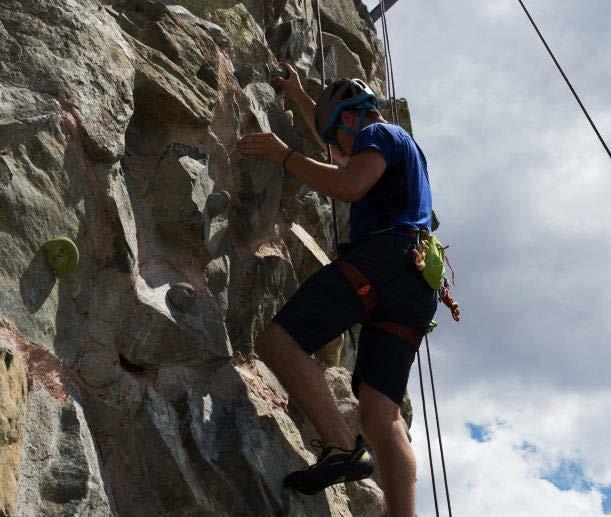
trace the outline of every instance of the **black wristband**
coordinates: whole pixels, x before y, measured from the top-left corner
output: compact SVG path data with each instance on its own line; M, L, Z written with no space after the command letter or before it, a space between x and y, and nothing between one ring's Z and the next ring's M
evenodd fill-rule
M282 166L284 171L287 172L286 165L287 161L289 158L295 151L294 149L291 149L286 156L283 162Z

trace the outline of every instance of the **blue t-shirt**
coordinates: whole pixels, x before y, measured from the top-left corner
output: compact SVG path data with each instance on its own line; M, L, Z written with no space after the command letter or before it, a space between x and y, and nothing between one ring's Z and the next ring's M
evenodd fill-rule
M363 128L355 138L352 149L353 156L362 150L373 149L379 152L386 163L386 170L376 184L359 200L350 205L351 242L366 233L382 230L394 226L402 226L417 229L427 229L431 232L432 218L432 199L425 156L411 136L399 126L385 123L374 123Z

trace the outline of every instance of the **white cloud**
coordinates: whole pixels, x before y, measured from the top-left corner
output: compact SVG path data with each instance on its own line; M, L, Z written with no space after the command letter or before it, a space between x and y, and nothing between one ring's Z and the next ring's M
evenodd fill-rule
M589 517L602 516L603 495L597 487L583 492L583 485L592 484L606 486L611 483L611 468L608 463L608 443L604 422L611 409L611 391L582 395L569 392L561 393L542 390L525 398L523 386L502 384L475 385L455 396L440 401L444 447L453 511L456 515L518 517ZM416 418L412 431L418 464L418 513L420 517L434 515L426 440L415 376L411 386ZM562 461L573 461L584 466L585 478L571 490L561 490L542 477L554 472ZM436 475L440 507L445 508L442 473L437 446L430 394L427 403L429 411L429 428L433 435L433 452L436 459ZM471 438L467 425L468 420L488 427L489 441L478 442ZM599 433L589 433L585 442L583 429L600 429Z

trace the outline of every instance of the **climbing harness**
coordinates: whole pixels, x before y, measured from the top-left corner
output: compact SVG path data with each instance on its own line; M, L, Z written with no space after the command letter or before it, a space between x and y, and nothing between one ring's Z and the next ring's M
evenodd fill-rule
M369 319L375 312L378 302L377 290L362 270L346 260L338 259L333 263L340 271L356 292L363 307L366 321L363 326L375 327L383 331L397 336L411 344L417 349L420 345L425 334L426 330L394 322L386 321L370 321Z
M581 100L555 56L528 10L522 0L518 0L522 8L526 14L530 22L537 33L561 74L582 110L609 157L611 159L611 151L601 135Z

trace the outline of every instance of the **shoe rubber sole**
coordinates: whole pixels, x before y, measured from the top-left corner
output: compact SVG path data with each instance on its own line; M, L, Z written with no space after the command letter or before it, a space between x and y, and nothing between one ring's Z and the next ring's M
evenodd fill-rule
M356 463L347 465L343 464L335 467L330 467L325 474L324 478L320 478L316 480L290 483L284 485L306 495L314 495L332 485L341 483L361 480L370 476L373 472L373 465L369 464L360 464Z

